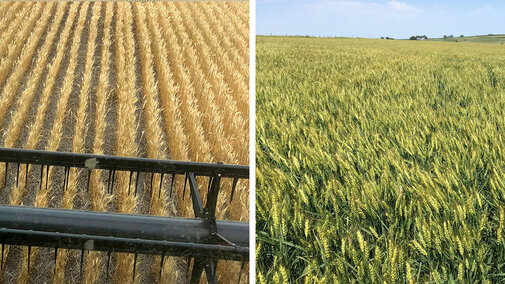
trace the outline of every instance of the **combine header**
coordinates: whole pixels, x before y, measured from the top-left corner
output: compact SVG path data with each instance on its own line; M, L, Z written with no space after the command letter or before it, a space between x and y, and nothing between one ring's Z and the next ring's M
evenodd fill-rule
M138 190L138 181L142 174L151 178L151 190L158 190L160 195L164 176L171 178L167 184L171 196L175 178L184 176L184 193L188 184L194 211L194 218L167 217L110 213L17 206L0 206L0 239L2 246L1 269L4 263L3 254L5 244L27 246L29 250L33 246L54 248L56 258L58 249L81 249L81 270L86 250L91 250L108 252L107 275L112 252L135 253L133 275L135 277L137 254L161 255L161 270L165 256L188 257L187 272L190 283L198 283L204 269L209 283L217 283L216 268L218 260L230 260L242 262L242 268L249 258L249 222L217 221L215 215L216 205L222 178L233 179L230 202L232 202L235 188L239 179L249 179L249 166L174 161L59 152L0 148L0 162L4 162L6 167L4 189L7 184L7 179L15 174L9 174L8 169L12 164L16 169L15 182L19 183L19 164L34 165L40 166L40 188L42 188L42 177L49 174L49 167L64 167L64 176L62 190L66 190L70 168L80 168L87 169L86 188L89 188L90 173L95 170L108 170L108 181L107 190L113 192L116 171L129 172L130 184L135 180L135 186L128 193L136 195ZM204 206L196 178L199 177L208 178L207 200ZM160 185L153 185L153 174L161 174Z

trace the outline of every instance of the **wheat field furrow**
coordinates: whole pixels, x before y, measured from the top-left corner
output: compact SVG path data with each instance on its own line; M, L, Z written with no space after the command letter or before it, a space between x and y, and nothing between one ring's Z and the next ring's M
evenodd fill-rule
M248 164L248 120L242 100L249 95L241 87L248 84L248 50L244 50L247 31L233 30L244 26L243 17L232 17L228 15L209 16L214 13L248 12L248 2L225 2L221 5L203 2L195 4L184 2L179 4L108 2L84 2L18 2L0 3L0 98L1 146L101 154L196 161ZM70 169L67 191L62 190L63 170L53 166L41 179L39 166L20 166L18 187L10 180L17 170L9 165L7 187L0 189L0 203L101 211L111 211L160 215L192 216L191 200L182 198L183 180L175 179L172 198L166 186L172 181L165 175L161 192L149 186L150 177L140 177L139 195L128 194L128 173L117 172L112 195L106 192L107 172L97 170L91 174L89 192L81 192L85 171ZM27 247L4 247L5 269L0 276L2 282L45 282L60 283L65 279L87 283L102 283L132 281L133 254L112 254L109 276L105 274L106 252L89 252L85 254L83 273L79 272L79 251L59 250L56 263L46 261L55 250L32 247L29 264ZM238 184L233 206L227 205L232 181L224 181L222 193L218 200L218 217L229 218L248 215L247 191L242 181ZM135 283L141 283L159 280L160 257L140 255L137 261ZM162 283L184 282L186 278L184 270L185 261L178 258L164 258ZM239 74L240 83L224 80L232 72ZM221 268L220 282L238 273L229 274ZM5 166L0 164L0 185L4 182ZM188 23L197 19L191 14L196 12L204 23ZM220 44L211 33L227 38ZM154 175L153 184L160 184L160 175ZM198 178L198 185L203 188L208 184ZM225 54L225 63L215 59ZM241 23L223 23L224 19ZM242 102L237 101L239 92Z
M236 44L237 48L236 48L239 53L244 53L247 57L241 59L247 62L249 58L248 56L249 50L249 30L239 30L236 24L240 21L239 19L240 15L233 11L232 5L227 5L221 2L207 5L210 6L214 15L220 19L224 29L230 32L235 32L236 36L229 35L229 39ZM244 15L246 21L249 21L248 15ZM242 47L245 50L241 50ZM239 11L238 13L243 13Z
M216 68L216 74L230 87L232 96L237 103L239 110L243 114L243 118L247 121L249 116L247 86L247 81L245 77L241 75L247 72L248 64L234 68L234 63L230 60L229 55L232 51L221 45L222 39L216 35L220 29L222 27L211 28L211 21L207 19L207 14L204 13L204 9L194 5L190 6L193 12L188 14L206 19L206 21L195 21L197 28L202 31L203 41L207 42L206 48L212 51L214 63L219 68ZM217 70L221 70L218 73ZM213 31L217 29L218 31Z
M36 10L29 14L27 22L23 27L21 31L16 38L12 38L11 41L6 48L6 52L0 62L0 81L5 83L5 80L12 71L12 67L16 64L18 58L24 46L30 43L25 43L28 38L40 15L43 10L44 5L41 3L36 3L32 9ZM13 33L18 28L14 26L11 28ZM21 22L21 18L18 24L18 26ZM25 16L26 14L29 12L25 12Z
M9 44L11 44L13 38L15 34L18 30L18 26L25 18L27 14L33 7L33 5L23 5L23 8L20 10L13 11L10 17L11 21L7 21L7 16L2 22L2 28L3 32L2 37L2 42L0 42L0 57L3 61L6 54L8 50Z
M212 155L219 160L228 163L237 163L234 152L228 139L228 137L224 137L222 126L224 122L223 121L220 113L214 101L215 96L209 86L208 82L201 71L199 66L198 57L192 45L188 44L183 50L183 55L186 59L187 68L190 74L187 74L193 82L199 82L199 84L194 84L195 94L198 100L198 107L202 113L202 125L208 136L206 137L210 144L218 146L211 149ZM178 34L184 35L184 31L180 31ZM188 39L182 39L183 42Z
M248 117L248 101L243 94L247 94L247 85L245 78L241 78L239 74L233 70L233 66L228 57L228 55L219 45L220 40L216 36L211 30L207 21L196 21L200 18L205 18L202 14L201 8L192 4L196 3L190 3L193 5L178 5L182 10L182 14L186 16L187 21L190 21L196 24L195 32L202 35L202 40L211 50L215 51L212 57L214 60L212 64L217 69L222 70L222 76L227 85L231 87L233 96L238 103L239 110L244 114L244 117Z
M161 124L161 111L160 104L158 100L159 93L157 81L154 75L154 60L151 48L151 40L147 26L146 13L145 5L136 3L134 5L136 27L138 32L139 50L142 69L142 83L145 103L143 110L145 118L147 146L147 154L149 158L162 159L166 159L166 151L164 143L165 139ZM151 188L150 206L149 211L151 215L165 216L173 213L169 212L169 206L174 205L168 203L167 196L164 185L158 190ZM172 271L176 269L175 263L171 257L163 267L169 271ZM161 261L161 257L156 257L152 265L152 272L156 273ZM160 175L154 175L151 183L156 185L163 182ZM176 278L170 279L166 277L167 282L176 280Z
M5 32L10 25L6 24L8 23L13 23L13 22L17 15L17 11L22 7L27 7L19 2L14 3L16 4L10 5L6 5L4 2L2 6L4 10L1 16L0 25L0 36L4 37L4 30Z
M229 57L233 64L234 73L239 73L244 77L248 76L248 56L248 49L243 45L237 44L237 42L232 42L232 39L238 38L225 25L230 22L223 19L222 11L212 9L217 5L211 3L202 9L202 10L209 25L214 28L213 34L219 39L219 48L216 50L223 50L225 54Z
M86 115L88 108L88 102L89 92L91 85L92 73L92 69L94 61L95 43L97 35L97 23L100 16L100 3L93 3L91 21L89 25L89 31L83 79L79 96L79 103L76 120L72 143L72 152L77 153L82 153L85 151L84 146L84 139L86 135ZM69 171L68 185L68 189L64 192L63 199L60 204L60 208L69 209L74 209L74 200L77 194L77 181L80 170L73 168ZM63 254L58 258L56 266L56 272L52 278L53 283L60 283L64 281L65 277L65 269L63 269L67 263L67 256ZM86 9L85 5L80 9Z
M107 102L110 98L109 73L110 69L111 25L113 14L114 4L109 2L102 5L105 10L103 29L103 40L100 58L99 76L96 94L95 126L92 148L92 152L98 154L104 154L103 148L106 125ZM99 174L95 172L91 174L90 187L90 194L93 211L106 211L108 202L110 202L110 199L106 192L104 181L100 179ZM105 261L105 253L101 252L91 252L87 255L84 273L85 283L96 283L101 275Z
M221 107L221 111L224 115L225 124L223 129L228 132L227 136L231 137L233 147L241 149L243 151L238 151L239 157L239 161L243 163L244 159L247 159L247 155L241 146L244 142L244 137L248 137L248 131L239 131L237 127L246 127L247 123L246 116L237 109L237 102L231 98L231 91L228 85L224 82L222 74L215 68L213 68L213 61L207 60L202 61L203 71L213 83L212 88L217 95L217 98ZM189 47L191 44L190 38L194 38L194 42L204 41L199 33L191 33L189 37L187 32L193 32L195 28L189 28L194 24L193 22L189 23L189 26L181 19L180 14L175 8L171 9L174 10L172 23L182 32L176 33L182 37L179 41L188 42ZM211 58L212 56L207 46L193 43L197 50L203 58ZM174 3L168 3L169 7L174 6Z
M124 70L124 72L118 72L118 81L123 83L118 85L116 95L118 102L118 121L122 121L118 125L116 136L117 138L116 153L121 156L134 157L138 155L137 131L139 127L138 120L136 116L136 107L137 97L136 92L134 62L133 53L135 48L132 39L132 24L130 3L118 2L116 8L117 8L116 21L116 46L117 70ZM128 195L129 182L126 173L119 173L117 201L118 212L127 213L134 213L137 200L133 195ZM119 281L127 275L132 275L133 267L133 255L129 254L121 253L117 256L113 279Z

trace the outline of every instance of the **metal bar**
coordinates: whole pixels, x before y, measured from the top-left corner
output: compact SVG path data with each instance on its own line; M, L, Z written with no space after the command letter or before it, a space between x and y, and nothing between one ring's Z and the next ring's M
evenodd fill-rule
M44 165L41 165L40 168L40 186L39 190L42 190L43 177L43 173Z
M187 172L192 172L197 176L214 176L220 173L222 177L239 178L249 178L249 167L242 165L233 165L217 163L206 163L192 162L138 158L123 157L75 153L20 149L16 148L0 148L0 161L14 163L25 163L41 165L43 164L52 166L73 167L96 169L149 172L171 174L184 174Z
M176 177L175 174L172 174L172 177L170 187L170 198L172 197L173 189L175 178Z
M24 245L78 249L85 248L94 250L150 254L217 258L241 260L248 258L249 234L249 223L228 221L217 221L217 231L237 246L211 244L206 242L210 233L206 220L199 219L137 215L69 210L16 206L0 206L0 239L9 245Z
M29 171L28 173L29 168L29 164L26 164L25 173L25 186L28 186L28 175Z
M230 196L230 203L232 202L235 190L238 180L238 178L234 178L233 181L232 188Z
M88 170L87 180L86 187L86 191L89 192L90 181L91 177L91 171L93 170L89 169Z
M8 168L9 162L5 162L5 168L4 183L4 190L6 187L7 182Z
M207 264L205 268L207 278L207 282L212 284L216 284L217 283L216 266L216 261L211 259L209 259Z
M98 251L108 251L110 246L113 252L133 253L137 252L142 254L159 255L163 253L166 255L185 257L189 256L199 258L214 258L227 260L242 261L249 257L249 248L245 247L237 247L200 243L167 241L136 239L123 238L106 236L90 236L73 234L11 229L0 228L0 238L4 239L6 245L34 246L41 247L53 247L55 243L63 243L62 248L80 250L83 245L91 241L93 244L93 250Z
M204 209L200 194L198 190L196 179L193 173L189 173L188 176L190 188L190 192L192 200L195 217L200 218L204 218Z
M221 178L221 176L219 175L213 178L211 187L208 196L207 195L206 211L208 214L208 218L211 226L211 230L215 233L215 226L216 222L215 213L217 201L219 190Z
M193 263L193 266L191 274L190 284L198 284L200 281L201 275L205 267L205 260L203 259L195 259Z

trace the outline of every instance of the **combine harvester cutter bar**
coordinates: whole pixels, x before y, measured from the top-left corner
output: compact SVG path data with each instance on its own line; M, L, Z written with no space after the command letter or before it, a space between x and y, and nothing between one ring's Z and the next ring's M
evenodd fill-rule
M151 190L154 190L153 174L160 174L159 195L163 185L163 177L171 175L170 190L171 196L174 180L178 175L185 176L184 193L188 182L194 211L195 218L166 217L41 208L21 206L0 206L0 240L2 244L2 262L0 268L3 268L3 245L17 245L28 246L29 250L33 246L54 248L56 257L58 248L81 250L81 270L85 250L108 251L107 276L111 252L135 253L133 276L134 280L137 254L162 255L161 268L165 256L173 256L188 257L187 270L188 275L192 258L193 264L190 279L190 283L198 283L202 273L205 269L208 283L217 283L216 268L218 259L242 261L242 268L249 257L249 222L217 221L215 215L216 204L222 178L233 178L230 200L232 202L235 188L239 179L249 179L249 166L173 161L85 154L4 148L0 148L0 162L5 162L5 189L9 164L17 164L16 185L19 178L19 164L32 165L40 165L40 188L45 168L46 180L49 168L53 166L65 168L63 191L68 187L68 177L71 167L87 169L87 191L89 187L89 181L92 170L109 170L107 190L112 193L116 171L130 171L130 185L135 172L135 187L131 194L137 194L139 173L151 173ZM207 201L204 207L196 181L196 177L208 177Z

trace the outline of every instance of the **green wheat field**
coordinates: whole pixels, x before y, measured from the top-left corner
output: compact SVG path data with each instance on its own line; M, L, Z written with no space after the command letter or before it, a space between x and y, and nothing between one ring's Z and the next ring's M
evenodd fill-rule
M257 224L257 277L257 283L315 282L366 283L444 283L448 282L483 283L505 282L505 46L495 44L372 40L281 37L257 37Z

